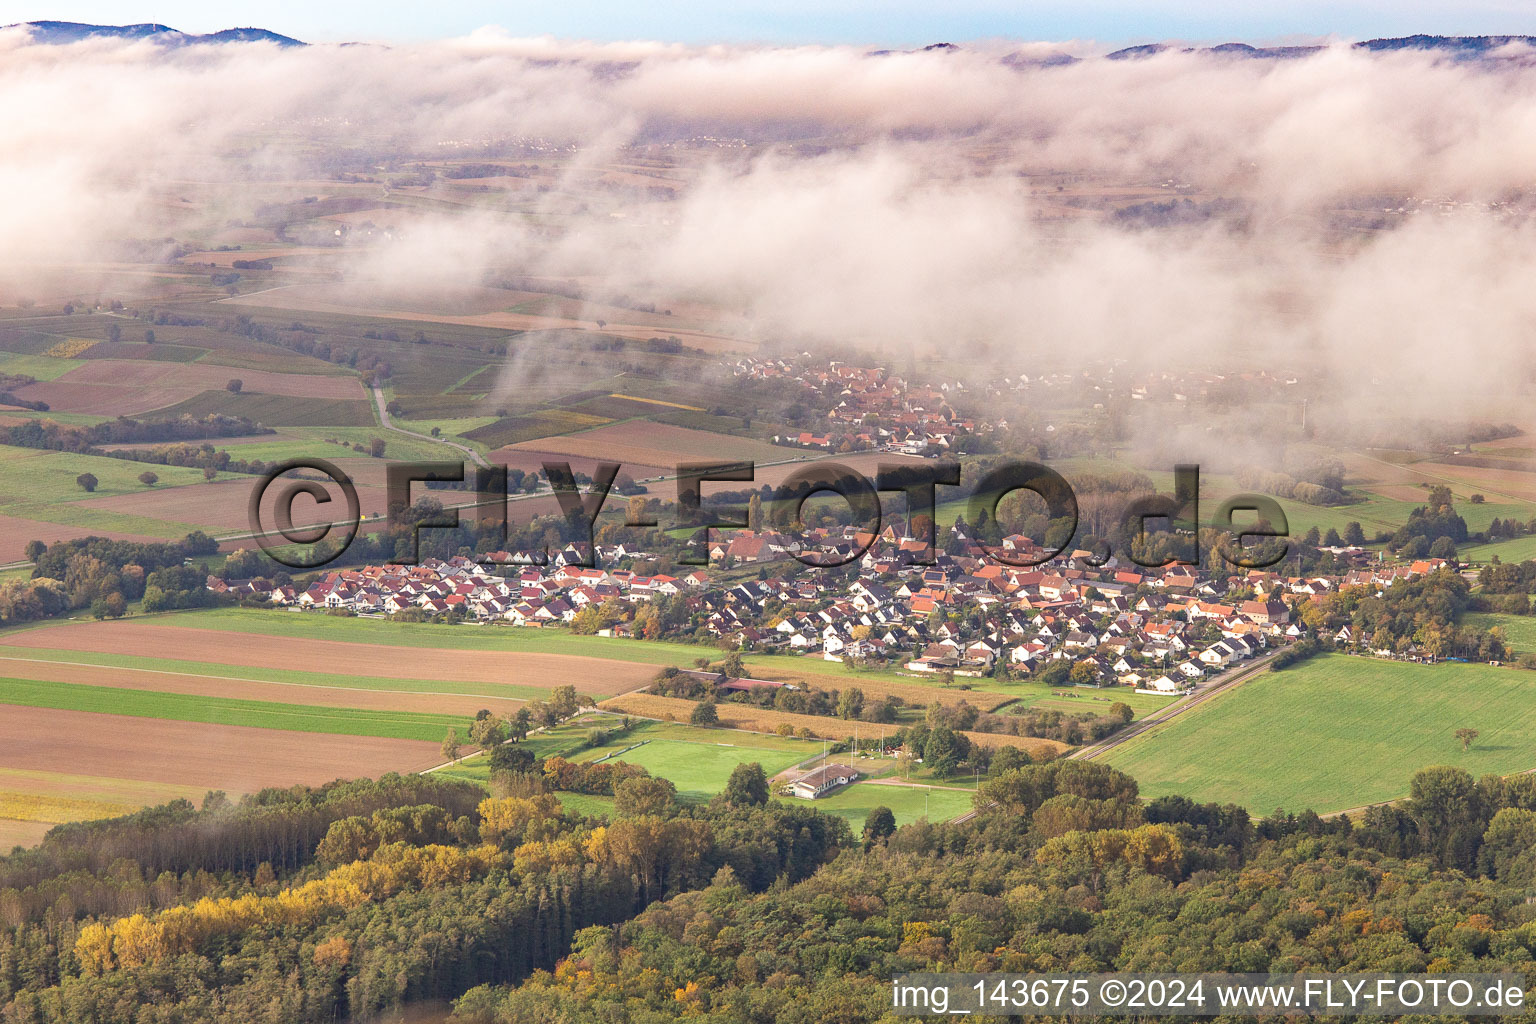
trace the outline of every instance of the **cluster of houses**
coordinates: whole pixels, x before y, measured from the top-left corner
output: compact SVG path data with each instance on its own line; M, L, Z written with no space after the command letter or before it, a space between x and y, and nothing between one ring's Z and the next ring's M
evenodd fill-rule
M428 558L418 565L372 565L323 573L306 587L274 586L261 579L227 581L210 575L207 588L218 593L266 600L277 606L350 612L361 615L392 615L415 609L428 616L457 614L475 622L505 621L518 625L552 625L571 622L584 607L616 599L634 603L703 587L710 577L702 570L680 577L668 575L648 576L622 570L608 570L580 566L585 559L573 546L558 553L547 567L511 568L505 576L491 570L490 564L511 562L511 556L504 552L491 553L485 565L460 555L446 560ZM603 565L638 554L618 545L600 548L597 556Z
M915 455L936 455L953 449L958 438L978 431L977 422L957 414L949 398L965 389L959 382L944 382L937 385L911 383L884 369L854 366L838 361L800 363L781 359L744 358L731 365L734 375L754 379L792 382L799 385L818 408L826 408L826 429L774 436L774 443L830 451L878 450ZM992 424L984 424L982 430L993 430Z
M1260 370L1228 373L1196 370L1177 372L1131 367L1120 359L1065 371L1010 375L974 384L974 396L960 379L928 383L913 383L886 369L863 367L802 353L794 358L745 357L727 365L735 376L798 385L808 403L824 414L825 427L772 437L776 444L838 452L877 450L935 457L953 449L958 439L968 434L985 434L1010 426L1005 418L977 420L956 409L966 397L1015 400L1039 393L1097 408L1128 402L1200 402L1215 397L1284 398L1301 383L1297 375Z
M897 665L912 673L974 678L1001 672L1025 678L1064 658L1077 668L1074 682L1176 694L1271 647L1306 636L1289 605L1354 583L1384 587L1443 567L1442 559L1362 569L1337 577L1289 578L1263 571L1227 576L1176 566L1160 570L1096 562L1080 550L1029 568L1012 567L987 558L960 533L959 555L936 550L933 564L922 565L923 545L889 527L877 537L847 529L820 539L866 552L856 562L857 575L816 569L787 558L787 538L745 531L721 535L711 553L763 564L758 577L719 583L705 568L679 575L647 575L617 568L587 567L574 547L557 553L546 566L499 566L500 573L470 558L429 559L419 565L374 565L324 572L302 589L254 580L207 579L210 590L288 607L388 616L408 612L534 627L570 624L589 606L606 609L600 635L633 635L635 605L663 598L682 601L681 631L744 649L793 653L835 661ZM598 548L598 566L646 558L646 553L617 545ZM1026 537L1009 537L1003 546L1023 553L1033 546Z

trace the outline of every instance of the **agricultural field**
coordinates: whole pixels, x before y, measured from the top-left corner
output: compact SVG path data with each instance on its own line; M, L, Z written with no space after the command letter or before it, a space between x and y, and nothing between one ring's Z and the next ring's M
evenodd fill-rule
M577 635L563 629L395 622L391 620L255 609L213 609L181 613L158 620L184 627L232 631L272 636L453 650L522 652L610 660L634 664L688 667L699 657L720 658L719 648L679 643ZM953 704L965 700L979 707L993 707L1010 700L1042 694L1040 685L1026 681L966 680L945 688L938 678L927 679L885 670L851 669L840 662L828 662L818 657L746 654L743 661L755 679L802 681L825 689L858 687L868 695L891 693L913 702Z
M1508 647L1517 654L1536 653L1536 617L1513 615L1472 613L1464 616L1462 623L1475 629L1502 628L1505 633Z
M182 517L190 511L172 492L190 485L206 486L201 470L140 463L121 459L0 445L0 484L0 561L16 561L29 540L38 539L49 542L94 534L129 539L174 539L210 525ZM134 510L134 502L147 501L161 507L163 515L146 515ZM76 481L85 472L98 479L94 492L86 492ZM137 478L146 471L153 471L159 480L152 488ZM130 507L123 511L110 506L114 500L126 500Z
M0 678L0 705L71 711L86 711L137 718L273 729L338 736L371 736L439 743L451 727L467 730L471 718L437 713L322 707L223 697L201 696L74 683Z
M440 761L439 743L351 734L342 741L314 732L129 716L90 711L8 705L0 716L0 790L45 796L48 800L0 806L0 842L34 843L56 818L111 815L176 798L194 799L208 790L221 790L233 796L271 786L316 785L338 778L372 777L390 771L419 771ZM94 806L86 808L66 801L83 801Z
M381 679L373 676L328 674L289 669L269 670L150 657L0 646L0 675L23 679L209 697L233 696L248 700L367 710L427 712L469 716L484 708L503 714L514 713L525 701L546 698L549 691L536 687L497 683L474 683L436 679Z
M1460 561L1479 564L1491 562L1495 556L1505 563L1512 563L1536 559L1536 534L1527 536L1479 545L1471 545L1458 548L1457 554Z
M1265 672L1105 754L1105 761L1137 778L1145 798L1178 792L1200 800L1237 803L1258 814L1311 808L1323 814L1405 796L1412 773L1433 763L1461 766L1476 776L1489 773L1510 774L1536 767L1529 740L1536 725L1536 673L1505 667L1445 662L1429 665L1334 655L1321 656L1279 673ZM1480 733L1467 752L1453 734L1461 727Z
M177 619L167 616L111 622L75 622L51 625L5 633L0 645L122 656L133 656L283 671L296 668L308 672L404 680L431 679L548 688L567 683L598 696L617 694L647 683L655 672L648 666L583 657L509 651L457 651L450 655L428 647L407 648L332 640L281 638L170 625ZM301 613L275 613L298 617Z
M50 409L71 412L136 415L182 402L205 392L221 390L236 376L242 383L242 393L339 400L359 400L365 396L361 382L354 376L283 373L254 369L238 369L210 364L142 359L86 359L78 366L54 378L16 389L17 398L48 403ZM232 404L242 396L224 392Z
M769 462L795 458L797 454L760 441L650 422L638 430L633 424L615 423L573 433L527 441L512 445L514 450L603 459L627 465L673 467L680 463L702 461L746 461Z

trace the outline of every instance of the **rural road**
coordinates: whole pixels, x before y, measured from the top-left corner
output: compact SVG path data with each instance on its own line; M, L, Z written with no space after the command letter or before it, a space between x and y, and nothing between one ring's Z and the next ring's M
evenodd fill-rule
M381 425L385 428L415 438L444 445L457 450L468 457L478 466L489 468L490 464L472 447L441 438L419 433L397 426L392 422L386 407L387 403L383 392L378 386L371 387Z

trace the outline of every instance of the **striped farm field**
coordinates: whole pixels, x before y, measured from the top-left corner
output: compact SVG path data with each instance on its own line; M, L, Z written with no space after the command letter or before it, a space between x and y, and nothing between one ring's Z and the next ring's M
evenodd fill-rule
M174 721L350 736L365 736L439 742L451 726L467 732L470 717L416 712L392 712L274 703L42 681L0 678L0 704L66 711L77 711Z
M441 651L501 651L600 659L636 665L689 667L698 657L720 658L719 648L685 643L578 635L561 628L523 628L505 625L406 623L384 618L366 618L260 609L224 608L177 613L145 620L183 627L302 639L425 648ZM854 670L840 663L806 656L746 654L743 660L753 678L802 682L825 689L860 688L867 694L894 695L915 704L966 702L988 710L1009 701L1039 695L1042 689L1036 683L984 680L944 687L939 678L919 679L889 671ZM985 685L985 689L962 689L962 685Z
M436 680L389 680L280 670L234 669L226 666L104 654L7 647L0 647L0 674L14 678L213 697L236 697L249 700L371 710L436 712L471 716L483 707L501 714L512 714L527 700L547 698L548 690L486 683L455 683Z
M360 676L399 680L431 680L535 687L545 692L565 683L597 696L616 694L647 684L654 675L654 666L572 655L560 656L527 651L489 650L446 650L433 646L407 647L326 639L284 637L252 632L189 628L178 624L184 617L166 616L103 622L71 622L6 633L0 644L0 655L6 645L67 651L72 657L84 652L281 671L296 670L329 675ZM332 616L252 612L250 622L280 620L284 617L326 619Z

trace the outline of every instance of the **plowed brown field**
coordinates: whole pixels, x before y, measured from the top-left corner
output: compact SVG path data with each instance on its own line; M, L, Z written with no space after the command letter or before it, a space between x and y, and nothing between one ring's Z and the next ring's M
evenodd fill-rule
M419 771L442 761L437 743L349 736L339 737L256 728L198 724L82 712L8 706L0 711L0 767L158 781L243 793L269 786L324 783L336 778L374 777L389 771Z

